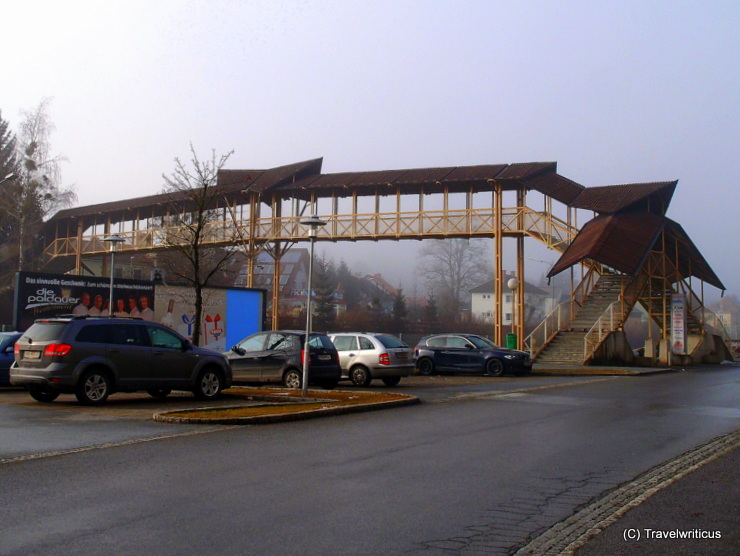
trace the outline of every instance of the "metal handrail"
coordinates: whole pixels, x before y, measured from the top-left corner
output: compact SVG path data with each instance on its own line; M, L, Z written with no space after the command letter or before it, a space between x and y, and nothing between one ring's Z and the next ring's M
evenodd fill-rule
M624 324L626 318L631 312L639 297L640 293L646 284L648 280L647 276L639 276L632 279L628 285L620 294L619 298L610 304L587 332L584 336L584 349L583 360L584 362L591 358L599 346L609 334L615 331ZM606 324L608 317L608 327Z
M530 351L530 357L534 359L558 333L562 329L566 328L571 321L570 309L571 305L570 302L563 302L553 309L545 318L523 341L524 349Z
M615 306L622 306L622 300L620 299L611 303L594 324L584 336L584 348L583 361L585 362L592 357L598 347L608 335L616 329L615 324ZM605 326L605 319L608 318L608 326ZM618 318L620 324L624 318Z

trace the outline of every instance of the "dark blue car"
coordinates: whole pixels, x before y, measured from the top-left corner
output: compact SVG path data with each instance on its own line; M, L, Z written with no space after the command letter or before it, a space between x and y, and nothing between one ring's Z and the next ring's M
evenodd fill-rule
M491 376L500 376L505 373L525 374L532 370L532 360L527 352L500 347L484 337L472 334L439 334L422 338L414 349L414 361L420 374L427 375L437 372L481 373Z
M22 334L21 332L0 332L0 386L9 386L9 369L14 361L14 346L16 342Z

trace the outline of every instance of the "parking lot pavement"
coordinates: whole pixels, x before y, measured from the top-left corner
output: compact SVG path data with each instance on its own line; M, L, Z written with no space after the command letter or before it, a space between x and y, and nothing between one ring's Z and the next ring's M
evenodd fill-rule
M22 388L0 388L0 406L5 405L33 410L64 412L91 419L122 418L141 420L150 420L155 413L200 407L221 407L231 405L245 405L251 403L239 394L239 386L237 385L217 400L207 401L196 400L190 392L173 392L165 399L154 398L143 392L112 394L103 406L82 406L73 394L62 394L54 402L46 404L35 401ZM370 386L362 388L355 387L348 381L340 382L338 390L363 390L379 392L396 392L409 394L419 397L422 402L440 402L465 396L484 395L549 387L595 380L604 380L608 377L542 375L491 377L475 375L435 375L431 376L412 376L404 378L397 387L387 387L379 380L373 381Z

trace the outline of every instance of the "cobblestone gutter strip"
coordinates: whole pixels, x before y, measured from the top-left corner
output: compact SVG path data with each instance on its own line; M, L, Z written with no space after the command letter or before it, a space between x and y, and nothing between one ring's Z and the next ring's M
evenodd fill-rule
M312 410L269 415L259 415L244 417L228 417L220 418L216 417L204 418L179 417L177 413L187 413L193 410L182 410L155 414L152 420L161 422L195 424L246 425L269 424L283 422L304 420L322 417L386 409L419 403L419 397L408 396L402 399L371 403L357 404L338 406L329 406ZM304 403L317 403L317 400L312 400Z
M670 461L653 468L634 480L612 491L600 499L587 505L570 517L547 530L517 551L514 555L570 555L607 527L615 522L628 510L640 504L657 492L702 466L740 446L740 430L713 440Z

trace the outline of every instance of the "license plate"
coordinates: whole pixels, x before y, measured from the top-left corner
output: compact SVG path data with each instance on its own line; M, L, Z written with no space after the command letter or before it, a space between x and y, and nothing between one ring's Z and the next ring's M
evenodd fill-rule
M25 354L24 358L27 359L40 359L41 352L39 351L26 351Z
M321 354L317 356L319 360L331 360L331 355L327 354Z
M408 354L405 352L400 352L396 353L396 358L400 360L407 360L408 358Z

